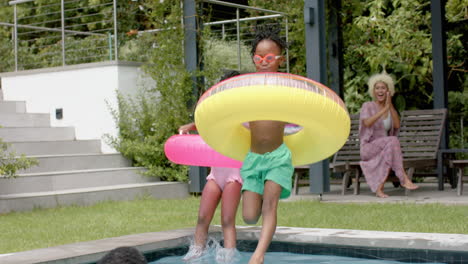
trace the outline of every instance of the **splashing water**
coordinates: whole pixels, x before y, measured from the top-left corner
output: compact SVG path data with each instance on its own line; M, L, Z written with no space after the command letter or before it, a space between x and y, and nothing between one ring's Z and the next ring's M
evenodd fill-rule
M183 256L177 256L165 257L153 262L149 264L244 264L248 262L253 252L241 252L236 249L227 249L222 247L217 240L213 238L209 238L205 248L194 245L192 241L188 252ZM273 264L302 264L306 263L311 264L391 264L398 264L405 263L407 262L373 259L367 259L327 255L320 255L302 254L282 252L268 252L265 256L264 263ZM428 262L425 264L439 264L441 263Z
M188 251L185 256L176 256L163 258L157 261L150 263L155 264L177 264L175 263L184 264L232 264L241 263L241 254L237 249L233 248L223 248L218 241L213 238L209 238L207 242L205 247L194 245L193 241L192 241Z

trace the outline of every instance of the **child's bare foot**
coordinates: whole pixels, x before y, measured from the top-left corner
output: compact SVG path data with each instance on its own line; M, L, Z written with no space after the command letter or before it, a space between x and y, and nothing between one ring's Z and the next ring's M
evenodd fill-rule
M263 264L264 262L264 256L262 255L259 256L254 253L250 259L248 264Z
M402 186L406 189L411 190L415 190L419 188L420 187L416 185L412 182L408 182L403 185Z
M186 254L182 259L185 261L187 261L199 258L205 253L205 251L204 247L195 245L190 245L189 250Z
M382 191L377 191L376 194L377 197L382 198L388 198L389 196Z
M221 264L227 264L238 263L240 259L240 255L239 250L238 252L236 248L223 248L221 247L217 249L216 256L216 263Z

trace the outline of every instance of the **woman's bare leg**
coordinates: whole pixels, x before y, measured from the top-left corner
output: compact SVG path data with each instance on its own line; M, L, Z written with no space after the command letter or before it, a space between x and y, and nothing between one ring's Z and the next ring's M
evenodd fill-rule
M405 182L400 185L407 189L412 190L418 189L420 187L416 185L415 185L408 176L406 172L403 172L403 176L405 180Z
M384 179L381 185L380 184L376 192L376 196L380 198L387 198L390 197L386 194L385 194L383 190L384 190L384 186L386 181L387 181L387 177L388 178L391 171L391 169L389 169L387 173L387 175Z
M384 183L380 185L376 192L376 196L380 198L387 198L390 196L383 192Z

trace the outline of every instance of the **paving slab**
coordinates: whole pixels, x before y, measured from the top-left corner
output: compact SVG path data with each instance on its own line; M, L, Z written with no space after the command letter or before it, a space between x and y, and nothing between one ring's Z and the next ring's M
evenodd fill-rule
M298 195L294 195L283 201L310 200L321 200L322 202L345 203L414 203L418 204L435 203L454 205L468 205L468 193L460 196L457 195L457 190L451 188L450 184L445 184L443 192L438 190L438 186L436 182L429 182L425 183L418 183L420 188L411 192L406 197L404 188L395 188L391 183L387 183L384 188L384 192L388 194L389 198L378 198L375 195L365 183L361 183L360 191L360 195L354 195L353 192L352 187L348 189L345 195L341 195L341 185L333 184L330 187L330 192L323 193L322 195L310 193L308 186L300 187Z

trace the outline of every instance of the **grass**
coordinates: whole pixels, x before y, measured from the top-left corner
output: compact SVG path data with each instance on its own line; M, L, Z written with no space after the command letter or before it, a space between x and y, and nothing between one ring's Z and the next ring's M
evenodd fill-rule
M199 197L193 197L181 200L161 200L145 197L133 201L121 202L102 202L93 206L83 207L74 206L51 209L38 209L28 212L22 212L0 215L0 253L7 253L48 247L83 241L87 241L138 233L153 232L183 228L195 226L199 202ZM294 202L281 202L278 211L278 225L283 226L391 231L468 234L468 206L452 206L437 204L342 204L322 203L314 201L296 201ZM220 215L218 210L213 220L213 224L220 224ZM236 221L238 225L244 225L239 209Z

